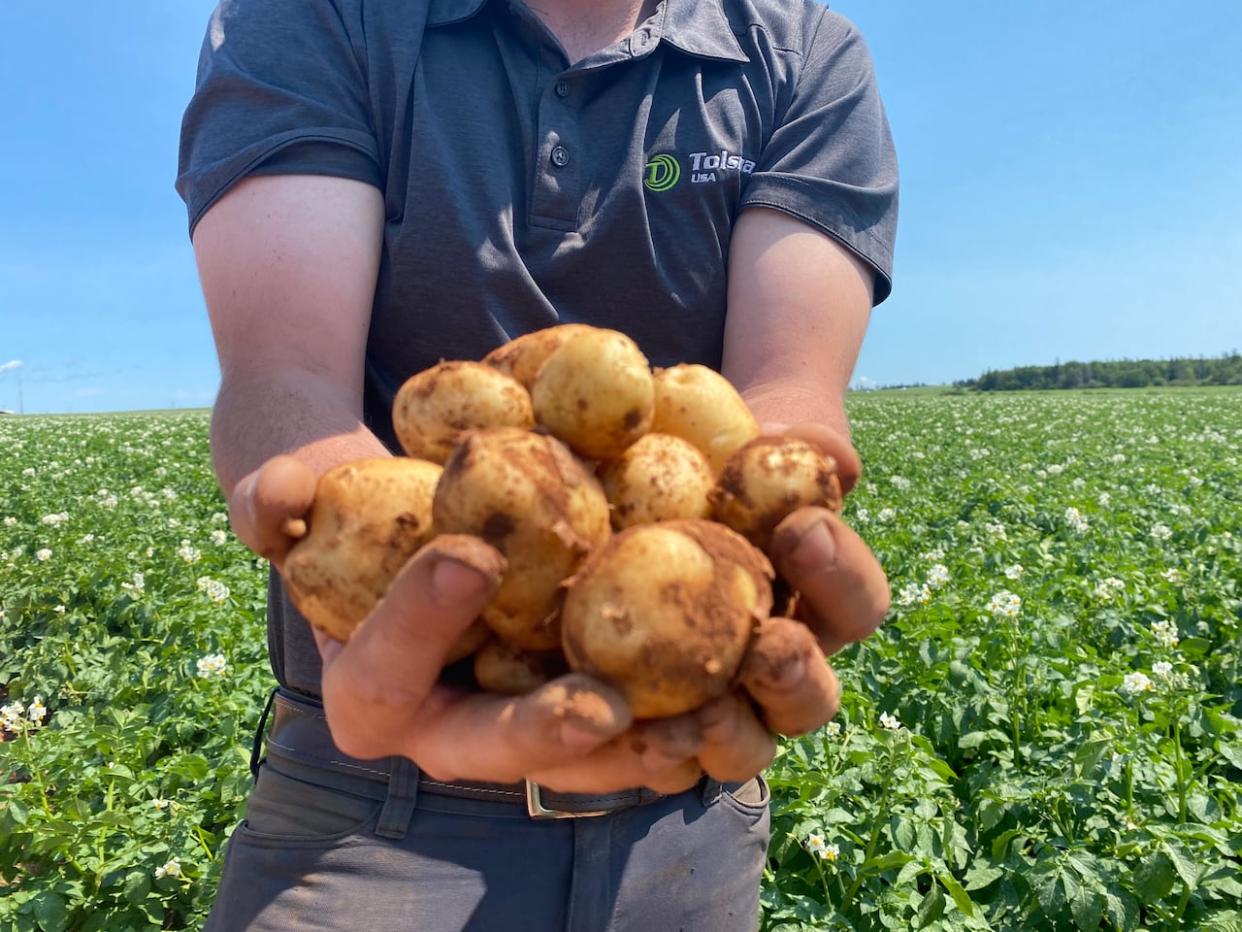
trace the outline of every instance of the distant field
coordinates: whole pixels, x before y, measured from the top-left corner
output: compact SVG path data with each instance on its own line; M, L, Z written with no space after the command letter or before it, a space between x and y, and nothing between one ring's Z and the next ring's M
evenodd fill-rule
M786 744L771 773L775 828L763 900L765 929L1242 929L1242 685L1242 392L1235 390L1093 391L954 395L926 389L853 394L850 409L867 476L845 512L887 566L895 598L890 621L878 635L834 658L846 692L841 715L826 731ZM224 845L248 789L249 741L269 685L263 624L264 568L231 537L209 467L206 412L0 419L0 701L6 737L0 755L0 929L198 929L209 906Z

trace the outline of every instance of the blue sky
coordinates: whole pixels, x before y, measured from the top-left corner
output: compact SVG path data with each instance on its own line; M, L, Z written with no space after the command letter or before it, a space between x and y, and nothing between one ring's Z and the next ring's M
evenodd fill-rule
M833 6L859 24L871 47L899 151L903 188L894 295L876 313L855 376L880 383L949 381L996 367L1070 359L1216 354L1242 345L1242 18L1231 0L1177 4L1145 0L1041 3L844 1ZM210 404L218 373L179 200L172 189L180 115L189 96L210 0L129 0L101 5L74 0L60 6L8 0L0 5L0 104L6 144L0 148L0 362L23 361L0 373L0 408L17 408L19 377L26 411L92 411Z

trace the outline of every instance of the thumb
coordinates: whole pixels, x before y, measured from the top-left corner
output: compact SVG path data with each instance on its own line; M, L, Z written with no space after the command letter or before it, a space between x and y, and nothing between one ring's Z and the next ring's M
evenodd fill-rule
M421 700L438 677L449 652L463 632L474 622L499 585L508 564L500 553L477 538L466 535L443 535L426 544L406 563L375 608L325 670L324 690L327 695L329 678L355 695L382 695Z
M238 482L229 498L230 523L237 537L254 552L280 566L291 547L306 531L305 519L314 500L317 482L315 474L308 466L291 456L279 454Z

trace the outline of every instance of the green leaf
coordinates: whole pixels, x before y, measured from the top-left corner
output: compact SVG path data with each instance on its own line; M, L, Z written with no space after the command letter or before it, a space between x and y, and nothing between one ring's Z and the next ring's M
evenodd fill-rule
M46 890L40 892L33 901L33 914L43 932L63 932L68 923L68 913L66 901L61 895Z
M982 890L999 878L1004 875L1004 871L994 867L986 866L974 866L967 873L965 877L965 887L966 891Z
M1082 932L1097 932L1105 909L1104 897L1101 893L1083 886L1078 886L1070 899L1070 907L1075 923Z
M966 891L954 877L947 872L939 872L937 877L941 884L948 891L959 911L972 918L975 914L975 905Z
M993 861L1001 861L1005 860L1009 846L1015 839L1026 835L1026 829L1014 828L1001 833L992 843L991 852Z
M915 928L921 929L940 918L943 914L946 902L942 889L939 884L933 883L927 894L923 898L916 913L915 922Z
M881 856L876 857L863 865L863 870L872 870L879 873L896 868L902 867L912 860L912 856L902 851L891 851Z
M28 821L28 811L22 803L17 798L10 798L6 805L6 810L14 823L18 825L26 825Z
M1190 890L1194 890L1197 884L1200 871L1183 847L1179 844L1174 842L1167 842L1162 845L1163 850L1167 853L1177 874Z
M1160 901L1172 890L1175 880L1175 871L1171 858L1162 850L1156 850L1134 871L1134 888L1141 898L1143 905L1151 905Z
M1104 894L1105 906L1110 921L1120 932L1129 932L1137 926L1139 915L1139 905L1136 899L1129 893L1114 887Z

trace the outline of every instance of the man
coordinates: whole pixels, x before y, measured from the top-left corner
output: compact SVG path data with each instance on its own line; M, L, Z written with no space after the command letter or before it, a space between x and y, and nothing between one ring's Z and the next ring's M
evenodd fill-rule
M346 460L391 454L390 401L404 378L442 358L477 359L512 336L559 322L580 321L627 331L657 365L699 361L724 371L768 429L812 438L838 459L847 488L859 477L842 401L872 305L888 295L896 208L896 164L866 49L848 21L806 0L226 0L212 18L183 132L179 178L223 374L212 425L213 458L238 537L279 567L288 548L287 520L305 515L317 475ZM481 542L428 547L347 646L311 634L272 575L268 635L281 695L245 823L233 834L210 928L728 930L753 928L767 835L767 797L759 773L775 752L775 735L810 732L835 714L838 688L823 655L870 634L888 611L888 583L867 546L832 513L804 508L781 525L770 553L779 570L806 595L805 624L777 618L765 626L739 678L745 690L676 720L635 723L615 690L575 674L518 699L469 694L438 679L444 652L496 589L496 555Z

